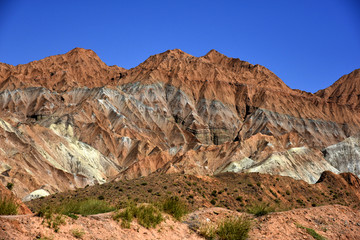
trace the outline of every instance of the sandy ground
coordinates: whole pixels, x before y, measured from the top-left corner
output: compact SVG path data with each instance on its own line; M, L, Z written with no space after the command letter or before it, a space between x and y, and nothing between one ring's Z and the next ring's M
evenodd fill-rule
M130 229L122 228L119 222L113 221L110 214L102 214L86 217L80 217L76 221L70 218L66 218L66 225L62 225L56 234L53 229L47 227L47 224L42 224L42 218L29 216L23 216L0 218L0 239L13 240L31 240L42 237L56 240L71 239L75 239L73 231L80 231L84 232L82 239L87 240L103 240L132 239L136 240L159 239L173 239L177 240L184 239L201 239L197 234L190 230L186 224L173 221L169 216L167 219L154 229L147 229L132 221Z
M141 240L152 239L202 239L195 231L201 224L208 223L215 223L224 218L236 216L242 216L252 218L252 229L250 232L250 239L254 240L257 239L275 240L288 239L314 239L306 230L300 226L313 229L319 234L327 239L360 239L360 212L344 206L336 205L311 208L297 209L291 211L272 213L262 217L256 218L248 214L235 212L222 208L209 208L203 209L190 213L185 217L183 222L174 221L171 217L165 216L166 220L154 229L147 229L132 221L130 229L123 229L118 222L112 220L111 213L84 217L80 217L76 221L70 218L66 218L66 224L60 226L59 232L55 233L53 229L48 227L46 223L42 223L42 218L31 216L33 215L11 216L0 216L0 239L19 239L23 240L41 238L46 239L76 239L74 236L74 231L84 232L82 239L104 240L117 239L137 239Z
M328 239L360 239L360 212L344 206L336 205L324 206L306 209L300 209L284 212L275 213L259 218L255 226L250 234L252 239L264 239L269 240L274 239L315 239L309 235L305 229L297 227L299 225L312 229L322 236Z

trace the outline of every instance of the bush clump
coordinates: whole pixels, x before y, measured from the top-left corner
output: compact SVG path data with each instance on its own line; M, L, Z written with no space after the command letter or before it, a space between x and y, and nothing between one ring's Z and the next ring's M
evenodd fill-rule
M12 190L14 186L14 184L10 182L8 182L6 186L6 188L9 188L7 189Z
M82 229L72 229L71 232L74 237L79 239L83 239L83 237L85 233Z
M254 205L249 208L248 207L248 212L255 215L257 217L267 215L269 213L274 211L275 209L267 204L264 203L260 204Z
M55 232L58 232L60 228L61 225L65 225L65 220L62 214L57 213L55 208L53 208L48 206L43 208L36 214L36 216L43 217L43 221L42 224L44 224L46 222L49 228L53 228Z
M161 213L159 209L152 205L145 205L137 206L132 202L128 204L128 206L123 210L118 212L113 215L113 219L117 221L120 219L122 220L121 225L126 228L130 228L130 224L134 218L136 218L139 224L144 227L147 228L153 228L155 227L163 221L163 218Z
M181 219L188 211L186 204L181 201L176 195L165 200L163 204L162 205L163 211L171 215L180 222Z
M0 215L16 215L17 213L18 208L18 204L15 203L14 199L10 198L4 198L0 197Z
M319 240L325 240L327 239L316 232L316 231L310 228L305 227L299 224L297 224L295 225L299 228L305 229L307 233L313 237L314 239Z
M96 199L87 199L89 200L77 201L70 201L59 206L57 210L57 212L65 215L78 214L85 216L114 211L115 207L111 206L108 202L102 200Z
M38 211L37 216L48 218L47 217L52 214L60 214L68 216L76 220L78 217L76 214L85 216L114 211L116 208L112 206L107 202L103 200L93 199L89 199L80 201L71 200L56 206L45 206Z
M216 225L208 224L201 227L199 231L201 235L208 239L212 239L229 240L244 240L248 238L248 234L251 228L251 222L248 218L238 217L236 218L224 219Z

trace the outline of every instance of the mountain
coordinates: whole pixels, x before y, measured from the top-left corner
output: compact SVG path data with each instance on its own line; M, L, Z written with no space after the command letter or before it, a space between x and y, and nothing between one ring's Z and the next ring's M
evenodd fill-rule
M350 106L354 109L358 110L360 101L360 69L356 69L349 74L345 75L333 84L327 88L319 91L314 94L325 99L329 102L333 102L342 105L346 105Z
M352 149L337 145L357 138L360 127L360 116L356 94L359 77L359 70L344 76L331 86L314 94L292 89L266 67L227 57L213 49L203 57L194 57L178 49L171 50L152 56L136 67L128 70L115 66L107 66L93 51L77 48L65 54L53 56L26 64L14 66L0 63L0 179L3 184L14 182L14 193L25 200L53 193L113 180L130 179L148 175L154 172L163 173L185 173L199 175L216 174L224 172L258 172L288 176L311 183L317 182L323 172L328 170L337 173L350 171L359 176L358 168L352 168L353 164L360 162ZM41 194L29 194L41 189Z

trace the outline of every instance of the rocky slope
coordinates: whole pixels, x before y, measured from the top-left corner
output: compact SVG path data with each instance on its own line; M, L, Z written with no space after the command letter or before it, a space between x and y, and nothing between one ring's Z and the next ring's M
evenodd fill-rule
M323 171L360 173L351 167L353 162L357 162L347 148L342 155L337 153L324 157L322 150L357 134L360 128L360 119L355 98L358 70L342 78L335 84L337 89L348 89L340 86L352 86L352 91L336 90L334 86L314 94L291 89L269 70L262 66L227 57L213 50L201 57L195 57L176 49L152 56L135 68L128 70L115 66L106 66L93 51L76 48L68 53L17 66L0 63L0 165L2 183L15 182L14 192L21 198L31 199L30 192L42 188L42 195L103 182L113 179L135 178L148 175L155 171L168 173L181 172L204 175L230 171L235 172L258 172L285 175L312 183L316 182ZM342 101L334 101L332 95L341 96ZM340 159L344 154L349 157Z
M135 239L203 239L200 234L205 226L215 226L223 219L240 216L245 217L251 220L249 239L313 239L309 228L327 239L357 239L360 231L359 213L360 203L360 180L355 175L348 173L339 175L329 172L324 172L316 184L309 184L303 181L281 176L255 173L224 173L213 176L198 176L179 174L152 174L146 177L102 184L57 194L28 202L28 206L35 212L59 205L91 198L102 199L120 208L130 201L136 202L140 204L153 202L155 206L161 206L162 200L177 196L187 207L190 212L178 221L163 212L165 221L155 228L145 229L134 219L128 229L112 219L113 213L98 214L85 217L80 215L78 219L62 216L63 221L58 230L54 232L54 227L48 225L47 220L41 217L27 216L0 216L0 238L11 239L33 239L37 238L74 239L81 233L80 239L122 239L126 238ZM278 211L257 217L247 212L257 206L268 206L266 211Z

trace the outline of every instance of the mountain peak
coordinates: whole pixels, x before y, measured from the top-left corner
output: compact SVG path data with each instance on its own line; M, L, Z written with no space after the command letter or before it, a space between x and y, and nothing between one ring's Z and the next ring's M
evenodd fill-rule
M161 54L159 55L167 56L171 56L176 58L189 57L193 57L193 56L179 49L171 49L173 50L168 50L164 52Z
M87 49L76 47L65 54L63 55L70 57L78 57L83 58L81 57L92 58L96 58L101 61L97 54L92 50L88 49Z
M207 53L207 54L202 57L203 58L209 60L209 61L214 63L218 63L223 59L227 59L228 57L217 51L213 49L211 50Z
M219 56L223 57L227 57L225 55L221 53L214 49L212 49L204 56L212 57Z

